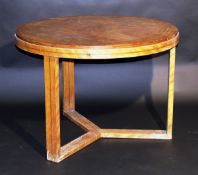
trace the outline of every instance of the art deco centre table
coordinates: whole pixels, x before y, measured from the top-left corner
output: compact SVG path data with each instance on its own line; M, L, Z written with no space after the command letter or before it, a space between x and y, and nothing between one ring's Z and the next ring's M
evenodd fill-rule
M155 19L141 17L119 16L69 16L67 17L60 17L33 21L18 27L15 34L17 47L25 51L36 54L43 55L44 59L45 102L46 114L46 139L47 159L54 162L59 162L97 140L101 138L130 138L153 139L172 139L173 114L174 80L175 58L175 49L179 40L179 33L177 28L172 24ZM169 61L168 99L167 118L167 125L166 130L120 129L102 129L80 114L75 109L74 67L75 59L85 59L89 60L94 59L123 59L135 57L144 56L162 52L170 50ZM60 105L59 82L59 60L62 59L63 91L63 113L66 117L86 131L85 134L67 144L62 146L60 136Z

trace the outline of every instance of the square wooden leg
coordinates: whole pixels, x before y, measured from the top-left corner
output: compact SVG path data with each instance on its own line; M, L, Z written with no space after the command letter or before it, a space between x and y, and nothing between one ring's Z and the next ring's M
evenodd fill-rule
M63 111L65 112L70 110L70 111L75 109L75 94L74 71L74 61L70 60L63 60L62 63L62 67L63 89Z
M57 161L60 155L60 116L59 87L59 60L56 58L49 57L45 56L44 59L44 69L45 89L45 98L46 118L46 141L47 155L47 159L53 161Z
M169 66L169 78L168 95L168 101L167 118L167 135L168 139L172 139L173 120L173 113L174 97L174 85L175 69L175 64L176 52L176 48L172 48L170 51Z

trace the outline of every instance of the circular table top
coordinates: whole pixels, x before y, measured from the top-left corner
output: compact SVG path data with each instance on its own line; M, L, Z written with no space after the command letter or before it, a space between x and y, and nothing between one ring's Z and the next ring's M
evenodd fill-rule
M20 48L29 52L42 55L57 57L84 59L104 59L140 56L157 53L173 48L178 44L179 34L177 27L167 22L149 18L125 16L68 16L66 17L60 17L34 21L25 24L17 28L16 35L16 45Z

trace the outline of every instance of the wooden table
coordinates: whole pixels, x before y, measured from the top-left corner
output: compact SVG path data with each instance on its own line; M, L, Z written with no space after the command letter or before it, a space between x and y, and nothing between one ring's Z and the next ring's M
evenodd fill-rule
M59 162L97 140L101 138L130 138L153 139L172 139L173 111L174 85L175 53L175 48L178 43L179 35L178 29L172 24L158 20L140 17L102 16L74 16L72 17L61 17L35 21L25 24L17 28L16 35L16 45L21 49L35 54L44 55L44 61L45 96L46 116L46 137L47 159L54 162ZM153 54L165 51L170 50L169 63L168 105L167 114L167 130L151 130L117 129L102 129L80 114L75 109L74 67L75 59L105 59L128 58ZM87 133L61 147L60 132L60 108L59 85L59 59L62 58L63 84L63 112L66 117L86 131Z

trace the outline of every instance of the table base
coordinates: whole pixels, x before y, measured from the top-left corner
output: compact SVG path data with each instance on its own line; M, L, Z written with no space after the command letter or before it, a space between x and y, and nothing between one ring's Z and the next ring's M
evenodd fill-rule
M168 94L167 124L166 130L149 130L127 129L102 129L86 118L82 115L75 111L75 103L74 80L74 61L66 59L62 61L63 75L63 115L87 132L86 133L74 140L63 146L61 146L60 135L60 123L59 80L59 59L51 57L45 56L44 59L45 88L46 117L46 136L47 158L49 160L57 163L68 157L78 151L101 138L125 138L148 139L172 139L173 112L174 83L175 56L175 48L170 49L169 66L169 71Z

